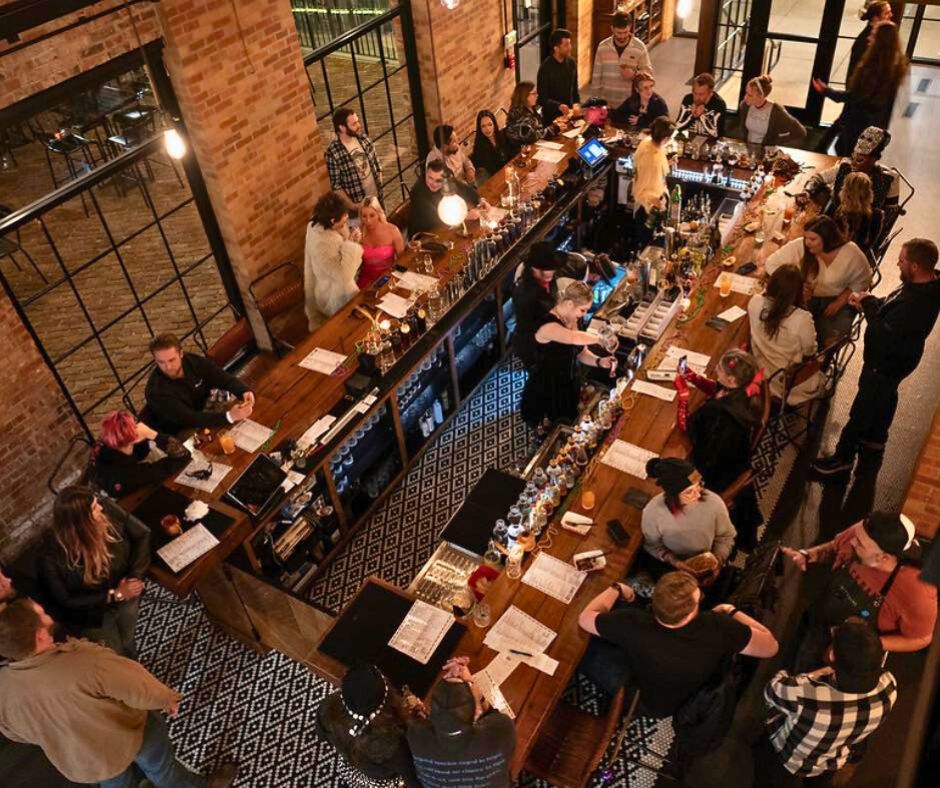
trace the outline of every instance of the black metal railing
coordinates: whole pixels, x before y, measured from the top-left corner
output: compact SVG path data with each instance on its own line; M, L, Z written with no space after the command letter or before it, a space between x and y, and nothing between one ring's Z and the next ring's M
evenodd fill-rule
M389 0L292 0L291 4L295 23L302 48L316 50L329 45L345 34L387 13L390 9ZM394 35L383 33L381 52L375 37L358 38L353 44L354 52L360 56L376 58L385 57L396 61L399 55Z

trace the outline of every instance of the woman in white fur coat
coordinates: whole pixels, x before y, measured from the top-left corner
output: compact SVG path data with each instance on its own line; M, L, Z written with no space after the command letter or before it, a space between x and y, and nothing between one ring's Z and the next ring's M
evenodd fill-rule
M359 292L355 281L362 261L362 250L358 228L349 230L347 209L334 193L328 192L317 201L306 233L304 277L305 283L305 310L311 332L319 324L321 316L331 317Z

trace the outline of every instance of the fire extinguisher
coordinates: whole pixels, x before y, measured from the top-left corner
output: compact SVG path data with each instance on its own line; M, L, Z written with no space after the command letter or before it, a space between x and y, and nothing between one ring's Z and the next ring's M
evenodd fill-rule
M511 70L515 70L516 64L516 56L514 47L508 47L505 49L504 64L505 68Z

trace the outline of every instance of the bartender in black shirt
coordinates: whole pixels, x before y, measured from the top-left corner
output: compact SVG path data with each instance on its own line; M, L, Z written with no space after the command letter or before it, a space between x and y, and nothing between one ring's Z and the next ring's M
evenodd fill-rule
M571 32L563 28L557 28L550 36L551 53L540 65L537 77L538 102L542 109L543 120L547 126L559 116L579 109L580 100L576 62L570 57L572 47Z
M179 339L170 333L154 337L149 346L156 365L146 385L145 394L147 405L151 413L149 424L160 432L174 433L186 428L222 427L246 419L251 415L255 400L254 395L242 381L222 369L210 359L182 351ZM222 400L226 392L241 399L231 408Z
M516 316L516 328L512 341L513 350L522 361L527 370L531 371L536 362L537 348L535 332L556 302L558 290L555 278L557 271L567 263L567 254L556 251L552 243L540 240L531 246L521 274L515 284L512 295Z

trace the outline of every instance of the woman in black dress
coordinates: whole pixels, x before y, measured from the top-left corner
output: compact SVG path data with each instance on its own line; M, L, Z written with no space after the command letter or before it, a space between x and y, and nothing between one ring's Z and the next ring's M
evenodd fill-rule
M575 282L566 287L535 333L537 348L537 360L523 391L521 409L524 420L531 425L537 425L545 419L552 421L563 420L572 421L577 417L580 391L580 377L577 362L609 369L613 372L616 368L615 356L595 354L588 346L592 346L600 353L605 352L597 344L599 340L596 335L578 329L579 322L587 313L593 303L593 291L582 282Z
M500 128L494 113L488 110L482 110L477 114L476 131L471 159L477 170L484 170L489 177L495 174L510 160L511 154L504 133Z

